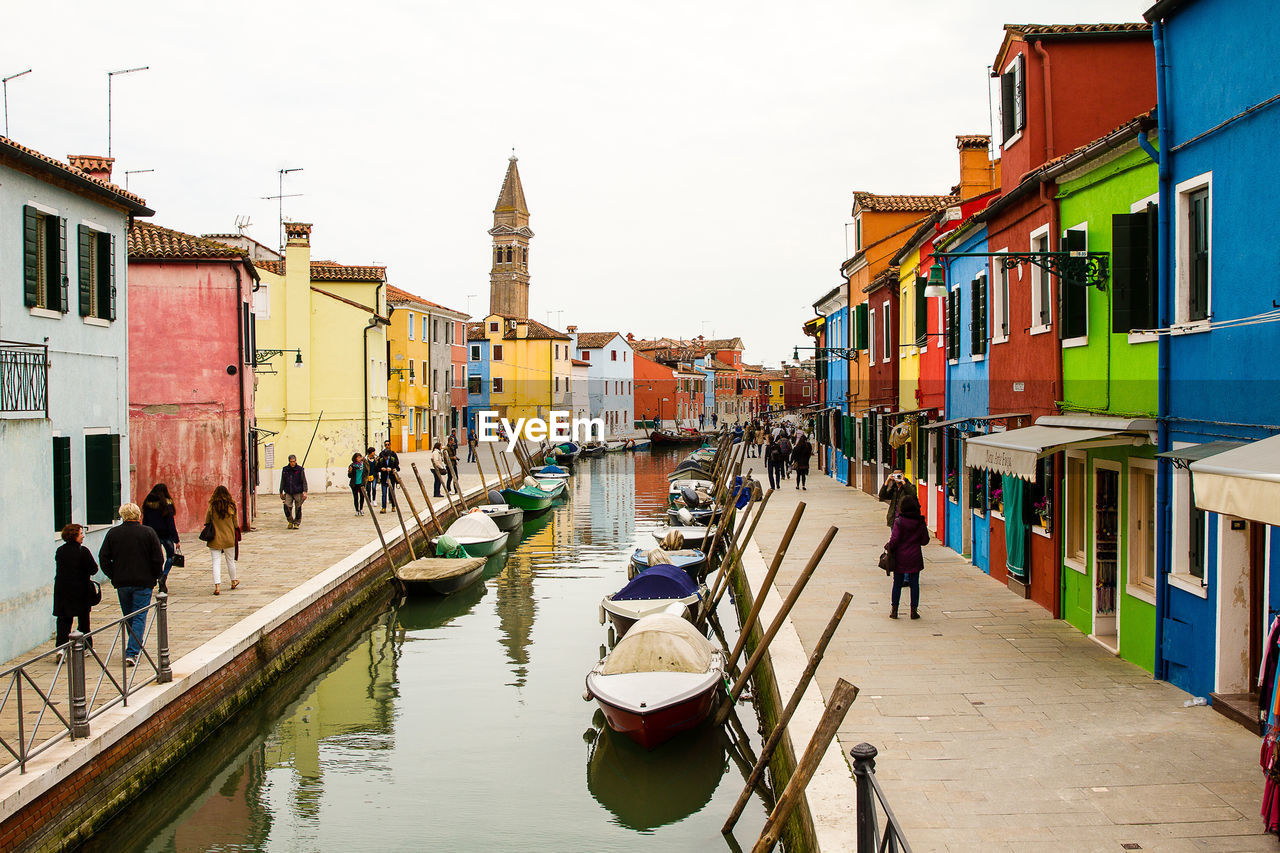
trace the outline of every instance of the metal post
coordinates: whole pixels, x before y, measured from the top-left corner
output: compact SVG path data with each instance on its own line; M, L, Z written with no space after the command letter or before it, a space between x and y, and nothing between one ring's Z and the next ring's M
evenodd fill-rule
M858 853L875 853L876 849L877 823L875 811L875 799L871 779L874 772L877 749L864 741L851 749L850 754L853 760L853 773L856 784L856 833Z
M157 648L158 656L157 683L168 683L172 681L172 676L168 632L168 613L167 606L168 593L160 592L155 595L157 605L156 616Z
M70 730L72 739L88 737L90 733L86 693L85 664L86 639L84 634L78 631L74 631L69 634L70 644L70 654L68 666L68 682L70 717L71 723Z

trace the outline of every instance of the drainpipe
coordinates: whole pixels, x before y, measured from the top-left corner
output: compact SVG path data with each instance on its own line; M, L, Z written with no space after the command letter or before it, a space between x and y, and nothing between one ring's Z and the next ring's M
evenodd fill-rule
M1051 241L1056 241L1061 249L1061 230L1060 211L1056 200L1057 184L1042 179L1039 187L1041 203L1048 208ZM1062 350L1060 346L1054 361L1055 381L1054 400L1065 399ZM1062 578L1053 587L1053 611L1055 618L1062 618ZM1055 461L1053 467L1053 494L1061 494L1061 466L1055 453ZM1045 61L1045 78L1049 75L1048 60L1037 41L1035 46ZM1062 572L1061 553L1055 549L1055 560L1060 577ZM1058 286L1060 290L1066 286L1060 276ZM1061 535L1057 533L1059 541L1055 545L1061 545ZM1028 547L1028 561L1031 552ZM1046 103L1046 113L1050 109Z
M390 326L390 320L375 314L364 328L362 332L364 374L363 378L364 402L364 439L366 448L370 446L369 435L369 382L368 343L367 332L381 325ZM375 290L375 307L377 303ZM390 425L388 436L390 436Z
M251 354L246 351L241 357L237 372L238 379L241 465L242 496L241 505L243 516L242 528L247 531L251 528L249 507L248 444L248 432L245 405L245 361ZM244 325L244 315L242 308L244 301L243 285L238 263L232 266L236 281L237 307L237 321L240 345L243 345L247 331Z
M1050 57L1044 49L1040 41L1034 41L1033 47L1042 60L1042 95L1044 107L1044 126L1045 136L1044 145L1046 162L1054 158L1055 152L1053 141L1053 119L1051 97L1051 64Z
M1158 158L1158 229L1160 249L1158 261L1158 326L1164 328L1171 324L1170 307L1171 275L1170 194L1170 142L1167 111L1168 99L1163 21L1155 20L1153 33L1157 78L1157 131L1160 148ZM1156 613L1155 628L1154 674L1157 679L1167 680L1167 664L1163 655L1164 618L1167 611L1168 588L1167 579L1171 563L1170 461L1162 460L1161 465L1168 474L1157 478L1157 508L1165 535L1157 535ZM1157 452L1166 452L1170 446L1168 422L1170 387L1169 374L1171 354L1169 335L1160 335L1158 339L1158 381ZM1140 137L1140 144L1146 143L1144 150L1150 146L1144 135Z

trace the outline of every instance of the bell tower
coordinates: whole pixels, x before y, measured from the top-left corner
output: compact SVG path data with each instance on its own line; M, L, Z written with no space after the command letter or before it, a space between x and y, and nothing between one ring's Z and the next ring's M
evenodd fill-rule
M494 226L487 232L493 237L490 300L489 312L519 318L529 318L528 288L530 279L528 270L529 242L534 235L529 226L529 215L517 167L517 158L513 153L509 160L509 164L494 211Z

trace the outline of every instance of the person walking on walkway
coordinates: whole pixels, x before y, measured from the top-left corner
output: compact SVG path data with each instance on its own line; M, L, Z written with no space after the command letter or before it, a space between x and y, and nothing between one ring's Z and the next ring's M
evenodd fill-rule
M766 466L770 489L779 489L782 478L783 460L782 450L779 442L770 437L765 451L766 455Z
M809 469L810 460L813 451L807 435L802 433L799 437L791 453L791 460L796 476L796 490L802 489L807 490L806 480Z
M914 496L914 491L911 485L904 477L901 471L895 469L886 480L879 490L878 497L880 501L889 503L886 513L886 526L893 527L896 518L900 510L900 504L907 496Z
M433 485L433 496L438 498L443 496L441 492L442 484L448 473L440 442L436 441L430 454L429 459L434 480Z
M296 455L289 455L287 465L281 470L280 492L288 529L297 529L301 524L303 504L307 496L308 488L305 471L303 467L297 464Z
M53 589L53 614L56 618L56 630L55 645L60 646L68 642L73 619L79 632L86 634L91 630L90 625L91 600L95 592L92 579L98 568L91 551L83 545L84 531L81 525L73 523L65 525L61 533L63 543L55 553L55 575ZM86 642L92 645L92 638L86 638Z
M211 551L212 569L214 585L214 595L220 595L221 571L225 561L233 591L238 587L237 569L239 529L236 519L236 505L228 489L220 484L211 495L205 518L206 531L201 534L202 540L207 533L212 536L205 541Z
M378 476L376 447L371 446L366 449L364 457L365 473L365 483L366 493L365 504L371 513L377 498L377 480Z
M780 451L780 466L779 479L790 479L790 468L791 456L793 448L792 443L785 432L776 441Z
M141 510L135 503L126 503L118 509L123 523L108 530L98 554L100 569L111 581L116 590L128 633L125 652L125 666L134 666L140 654L146 619L145 609L150 604L153 589L163 576L164 551L154 530L141 524Z
M181 553L181 546L175 522L176 509L166 484L158 482L147 495L142 506L142 523L156 532L165 554L165 559L161 584L163 591L167 591L164 586L173 563L175 553Z
M467 434L467 444L468 452L467 463L476 463L476 452L478 440L474 429L468 429Z
M363 510L365 494L365 477L367 472L363 455L357 452L353 456L347 471L350 488L352 492L355 512L356 517L363 515Z
M910 619L919 619L919 575L923 568L922 547L929 542L928 528L921 514L920 505L916 496L908 494L900 501L898 516L893 524L892 534L884 549L893 559L893 580L890 619L898 619L901 591L904 586L910 588Z
M445 449L448 456L447 462L448 478L446 490L461 493L455 481L458 470L458 449L459 445L455 431L451 431Z
M377 465L382 486L381 507L381 513L385 514L389 497L392 508L398 508L396 493L397 476L400 469L400 464L396 452L392 450L389 441L384 441L383 449L378 457Z

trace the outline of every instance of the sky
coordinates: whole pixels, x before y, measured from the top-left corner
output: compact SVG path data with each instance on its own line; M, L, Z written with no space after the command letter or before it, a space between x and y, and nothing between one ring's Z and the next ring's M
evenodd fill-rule
M128 183L156 212L153 223L191 233L229 232L248 219L247 233L270 246L278 242L278 169L302 167L285 178L284 218L313 223L312 257L352 264L386 264L393 285L477 316L487 312L492 210L513 148L532 216L530 316L562 329L633 332L637 337L742 336L747 362L775 365L809 342L800 331L818 297L840 282L853 191L941 194L959 180L955 135L991 132L987 73L1007 23L1068 23L1139 20L1149 1L927 0L816 2L471 2L125 3L61 3L54 23L49 7L26 3L9 9L0 39L0 76L34 70L8 84L9 136L49 156L107 153L107 71L149 65L149 70L115 77L112 87L113 180Z

